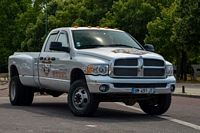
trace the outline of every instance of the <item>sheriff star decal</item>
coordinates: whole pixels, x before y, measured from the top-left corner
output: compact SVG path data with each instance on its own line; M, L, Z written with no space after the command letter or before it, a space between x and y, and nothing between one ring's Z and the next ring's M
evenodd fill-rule
M48 56L44 58L42 62L42 67L43 71L47 77L49 75L51 68L51 64L50 57Z

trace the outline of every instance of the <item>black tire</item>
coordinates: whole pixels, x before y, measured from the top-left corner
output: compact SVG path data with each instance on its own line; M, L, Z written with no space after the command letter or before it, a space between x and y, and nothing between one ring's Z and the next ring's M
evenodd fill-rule
M32 88L28 88L26 86L24 91L25 91L23 102L22 105L28 106L31 105L34 97L34 89Z
M171 104L171 94L161 94L157 96L155 101L154 102L150 101L143 101L139 102L140 107L146 114L153 115L160 115L166 112L169 108Z
M9 86L9 95L10 103L13 105L22 105L24 98L24 92L25 94L24 88L20 81L18 76L15 76L11 78Z
M72 84L68 93L68 105L72 113L76 116L92 116L96 111L98 107L99 103L99 101L97 97L95 97L95 95L90 93L86 84L83 80L77 80Z

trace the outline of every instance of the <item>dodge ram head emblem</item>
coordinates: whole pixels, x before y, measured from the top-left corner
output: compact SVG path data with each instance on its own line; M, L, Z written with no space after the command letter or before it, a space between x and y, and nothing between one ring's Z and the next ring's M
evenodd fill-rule
M49 73L51 69L51 64L50 57L47 56L47 58L46 56L42 62L42 68L46 76L48 76Z

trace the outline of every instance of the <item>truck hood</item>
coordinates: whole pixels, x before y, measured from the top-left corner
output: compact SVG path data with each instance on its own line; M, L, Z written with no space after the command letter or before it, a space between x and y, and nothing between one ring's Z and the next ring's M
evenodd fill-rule
M153 58L160 59L164 60L164 59L161 55L151 52L143 50L139 50L134 48L97 48L93 49L82 49L77 51L79 57L80 56L89 56L106 59L106 60L110 60L114 58L124 58L129 57L138 58L142 57L143 58Z

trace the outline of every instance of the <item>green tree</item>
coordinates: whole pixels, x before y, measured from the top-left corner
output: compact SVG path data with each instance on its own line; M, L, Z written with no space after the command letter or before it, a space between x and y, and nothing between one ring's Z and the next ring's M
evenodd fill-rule
M143 41L145 37L147 30L146 26L148 22L152 20L152 18L155 14L155 8L153 7L148 3L144 2L144 0L131 0L123 1L125 0L120 0L115 2L114 3L111 10L112 11L108 11L105 18L102 18L100 22L101 26L116 27L120 29L124 30L134 36L139 42L143 44Z
M180 56L177 45L171 41L172 31L173 25L175 22L176 15L175 12L177 5L178 4L174 3L168 8L164 8L163 6L161 13L160 12L160 17L156 17L156 19L148 23L147 26L148 32L144 41L146 43L154 44L155 50L157 52L164 56L167 59L175 64L176 64L176 61L179 60Z
M46 5L45 5L43 10L40 9L40 11L37 17L36 16L36 21L32 23L29 23L26 29L26 36L24 40L21 45L22 50L25 51L40 51L42 47L44 41L46 37L46 30L45 32L46 24L48 23L48 30L47 32L50 32L52 29L60 27L70 27L77 23L80 25L81 25L85 22L81 19L86 16L83 14L85 13L85 9L82 3L77 0L72 1L70 0L63 1L57 0L49 0L48 3L48 22L46 23Z
M179 49L182 53L182 64L184 76L184 78L182 74L182 79L183 77L185 81L187 78L186 74L187 68L186 64L188 61L187 55L193 56L192 60L199 60L198 56L199 57L200 56L199 52L200 40L199 42L200 30L200 15L199 17L200 11L200 1L198 0L192 0L194 1L186 0L177 0L175 1L178 6L177 5L176 13L178 17L173 25L173 34L171 38L172 42L176 43L177 44Z
M25 51L29 50L27 49L27 45L22 42L25 40L26 36L30 36L28 35L27 34L27 27L31 27L32 29L34 26L34 22L35 24L37 20L37 16L38 17L41 12L42 14L42 10L45 6L45 0L36 0L28 4L28 6L27 10L22 13L18 15L17 22L16 26L18 27L18 34L16 35L16 39L14 40L17 40L16 45L17 43L20 47L19 46L19 51Z
M0 42L1 42L0 45L1 49L0 50L0 54L2 55L2 59L0 61L0 65L3 66L7 66L7 64L8 56L12 54L19 49L19 45L18 43L20 40L20 38L16 36L18 36L20 27L17 26L20 26L17 21L18 15L22 13L27 10L27 5L31 3L31 0L8 0L1 0L0 3Z
M195 54L196 59L199 60L198 56L200 55L199 52L200 40L199 42L200 30L200 15L199 17L200 11L200 1L198 0L188 1L190 0L177 0L176 2L178 6L176 10L176 13L178 17L175 21L176 21L173 26L173 34L171 38L172 41L177 43L179 45L179 49L189 53L191 52Z
M112 6L114 1L112 0L101 0L101 2L98 0L83 0L84 7L87 9L87 18L84 19L86 25L85 26L91 25L92 26L99 26L100 24L100 20L104 17L105 17L107 12L111 10Z

